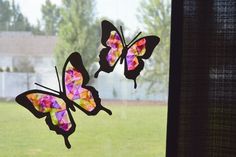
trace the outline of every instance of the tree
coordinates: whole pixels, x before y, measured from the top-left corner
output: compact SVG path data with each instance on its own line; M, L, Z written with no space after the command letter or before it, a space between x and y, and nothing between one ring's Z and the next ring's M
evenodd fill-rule
M0 31L8 30L9 26L10 26L11 16L12 16L11 7L9 1L0 0Z
M13 0L11 4L10 3L9 1L5 0L0 0L0 31L30 31L32 27L31 26L29 23L27 18L21 13L19 5L16 5L14 0Z
M156 35L160 37L160 42L155 49L150 59L145 62L149 62L145 65L145 69L143 77L145 81L150 83L150 88L149 92L163 91L163 90L167 89L168 83L169 61L170 38L170 21L171 13L170 0L166 1L158 0L151 0L145 1L145 0L141 2L139 10L139 14L137 16L140 22L144 24L145 28L147 34L152 34Z
M35 72L34 67L31 61L30 62L30 58L26 57L20 57L22 58L17 58L16 62L13 64L15 64L13 68L13 71L16 72L30 73L34 73Z
M41 24L39 20L37 20L37 25L36 26L32 26L31 30L34 35L44 35L45 34L43 30L41 28Z
M58 7L54 4L52 4L50 0L46 0L45 4L43 6L42 4L41 10L43 18L44 24L44 31L46 35L55 35L57 32L58 27L60 19L60 12Z
M19 59L18 57L14 63L13 72L18 72L25 73L26 78L24 82L25 86L26 85L28 91L30 88L31 81L30 83L30 81L34 75L33 74L35 71L33 64L33 61L32 63L30 57L19 57Z
M31 29L31 27L29 23L27 18L25 17L24 16L21 12L20 8L18 4L16 5L14 0L12 1L11 10L11 15L12 13L11 20L11 24L9 30L10 31L30 31Z
M93 11L94 7L93 0L62 0L61 17L61 22L59 28L59 35L58 33L59 40L56 46L56 53L55 53L57 65L59 68L61 70L66 58L68 57L70 53L76 51L80 53L82 57L84 65L89 72L93 62L96 61L98 53L98 50L97 50L100 38L98 27L95 23Z
M6 67L6 70L4 71L9 72L11 71L9 67Z

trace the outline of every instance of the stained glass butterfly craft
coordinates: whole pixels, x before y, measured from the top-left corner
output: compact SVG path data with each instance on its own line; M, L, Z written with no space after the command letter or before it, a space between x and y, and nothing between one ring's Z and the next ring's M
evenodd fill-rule
M159 43L160 39L159 37L153 35L147 36L142 37L137 40L136 39L141 33L141 32L136 35L132 41L128 44L127 45L123 34L123 31L121 26L120 28L121 34L118 30L113 24L108 21L104 20L101 25L102 25L102 35L101 42L103 46L106 46L100 52L100 62L99 60L100 67L94 76L97 78L100 71L103 71L109 73L113 71L116 65L120 58L120 64L122 64L124 59L124 74L127 79L131 79L134 80L134 88L138 87L137 86L136 79L139 75L144 66L144 62L143 59L149 59L152 54L154 49L157 45Z
M75 131L76 125L71 113L70 110L75 111L75 107L79 108L83 112L88 115L96 115L100 110L104 110L106 112L110 115L113 113L109 110L101 105L101 100L96 89L86 84L89 82L89 76L82 62L82 59L79 53L73 52L67 59L64 65L62 76L62 90L60 83L58 73L56 68L56 70L59 86L59 92L55 90L49 88L36 83L38 85L42 87L52 91L52 92L45 91L36 89L27 91L21 94L16 97L16 102L28 109L32 114L38 118L46 117L45 120L50 129L63 136L67 148L71 148L70 141L69 143L68 137Z

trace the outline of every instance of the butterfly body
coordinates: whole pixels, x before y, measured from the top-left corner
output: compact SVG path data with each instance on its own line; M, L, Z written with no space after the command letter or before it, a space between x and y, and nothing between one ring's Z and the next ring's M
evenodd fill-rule
M106 47L102 49L99 56L100 58L100 62L99 60L100 67L96 73L95 74L95 78L98 77L99 72L102 71L109 73L113 71L116 64L117 64L118 60L120 60L121 65L124 61L125 63L124 70L124 74L126 78L134 80L135 83L134 88L136 88L137 87L136 80L144 66L143 58L144 59L148 59L151 55L155 47L156 47L160 40L160 38L156 36L146 36L135 40L141 33L141 32L128 44L126 44L122 29L122 26L121 29L121 34L118 30L113 24L108 21L104 20L103 22L102 20L102 36L101 43Z
M56 91L38 84L36 84L40 86L53 91L54 92L50 92L36 89L27 91L21 94L16 97L16 102L29 110L35 117L40 118L46 117L45 120L50 129L63 136L64 137L65 145L69 148L71 147L68 138L75 130L76 126L70 110L75 111L75 107L79 108L83 112L88 115L96 115L100 110L104 110L106 112L110 115L112 114L110 110L106 108L101 105L101 100L96 89L91 86L86 85L89 80L89 76L84 66L83 65L81 57L79 53L75 52L70 55L66 61L63 69L62 80L63 87L61 90L60 82L58 76L58 84L59 82L60 91Z
M123 59L124 61L127 55L128 50L128 46L126 44L122 51L121 55L120 64L124 63L123 62Z
M59 90L58 95L58 97L62 98L65 102L67 107L67 109L69 109L75 112L76 110L73 104L73 103L74 102L69 99L68 98L65 93L66 92L60 92Z

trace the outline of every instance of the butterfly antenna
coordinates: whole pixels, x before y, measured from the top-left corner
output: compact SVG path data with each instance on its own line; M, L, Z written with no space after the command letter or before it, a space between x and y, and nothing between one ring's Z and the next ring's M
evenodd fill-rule
M139 32L128 45L128 47L133 43L142 32Z
M58 91L52 89L37 83L34 84L36 85L46 89L50 90L54 92L59 93Z
M60 81L57 68L55 65L55 69L57 77L59 87L59 91L62 92L61 87Z
M122 26L120 26L121 33L123 40L123 45L126 46L126 42L124 36Z

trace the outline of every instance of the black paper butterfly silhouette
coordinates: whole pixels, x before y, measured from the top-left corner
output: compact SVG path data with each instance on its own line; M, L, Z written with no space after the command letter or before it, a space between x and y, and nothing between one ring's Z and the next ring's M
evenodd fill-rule
M80 54L74 51L67 59L64 65L62 77L62 85L63 90L62 91L57 70L55 66L60 92L49 88L36 83L35 84L49 90L53 91L54 93L49 92L35 89L27 91L21 94L16 97L16 102L28 109L30 111L38 118L46 117L45 121L51 130L55 131L57 134L61 134L64 138L65 144L67 148L71 148L68 138L75 130L76 125L71 114L70 110L75 111L75 106L88 115L96 115L100 110L104 110L106 112L110 115L113 113L109 110L101 105L101 100L96 89L90 86L86 86L89 80L89 76L83 64Z
M135 40L141 33L141 32L136 35L132 41L128 44L126 44L122 29L120 25L121 35L120 33L114 25L108 21L104 20L101 25L102 25L102 34L101 43L106 47L101 50L99 57L100 57L100 62L99 60L100 67L96 73L95 74L95 78L97 78L100 71L103 71L108 73L112 72L119 59L120 59L120 63L121 65L124 59L125 61L124 74L126 78L135 80L134 81L134 88L138 87L137 86L136 79L140 72L143 68L144 67L144 63L142 59L148 59L151 55L155 47L156 47L160 40L160 38L156 36L146 36L139 39L135 41Z

